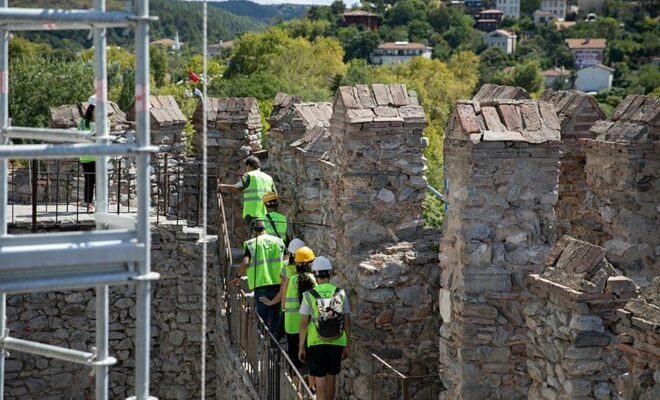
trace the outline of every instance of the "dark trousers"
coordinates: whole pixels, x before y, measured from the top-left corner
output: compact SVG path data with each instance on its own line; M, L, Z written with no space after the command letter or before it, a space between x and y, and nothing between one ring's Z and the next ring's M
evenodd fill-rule
M266 297L270 299L274 298L279 293L279 285L272 285L274 286L269 286L257 288L254 291L254 297L256 305L256 310L258 314L264 322L271 333L275 334L276 329L280 316L280 311L281 307L279 303L269 306L266 305L259 300L260 297Z
M93 202L95 186L95 162L83 162L82 165L84 176L84 203L91 203Z

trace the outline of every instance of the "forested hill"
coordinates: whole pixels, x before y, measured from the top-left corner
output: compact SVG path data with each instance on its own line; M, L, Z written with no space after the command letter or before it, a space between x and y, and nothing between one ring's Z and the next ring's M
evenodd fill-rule
M202 3L173 0L150 0L150 13L160 19L151 25L151 36L152 40L168 37L173 39L177 29L182 42L201 47L202 37ZM233 39L245 32L262 30L267 25L259 20L244 16L239 16L225 10L214 7L209 7L209 42ZM84 33L73 31L46 32L38 32L26 34L31 40L48 43L55 48L73 50L89 46L91 42ZM93 0L12 0L10 4L14 7L49 8L90 8ZM130 46L132 42L132 32L119 29L114 29L109 32L110 43ZM121 10L124 6L124 0L107 0L107 6L108 10Z
M250 17L266 23L270 23L290 20L296 18L300 18L304 16L310 6L298 4L282 4L262 5L251 1L242 0L216 1L209 3L209 4L237 15Z

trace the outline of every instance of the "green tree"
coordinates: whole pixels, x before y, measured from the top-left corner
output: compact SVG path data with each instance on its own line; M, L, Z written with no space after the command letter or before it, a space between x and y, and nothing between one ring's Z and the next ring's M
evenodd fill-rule
M345 28L340 28L337 33L337 37L342 44L345 54L345 60L349 60L359 58L368 59L373 50L377 48L380 40L378 33L368 30L359 29L355 27L347 27Z
M538 62L534 60L529 60L515 66L512 75L512 84L515 86L519 86L531 93L539 91L543 84L543 77L541 74L541 70Z
M22 59L10 60L10 90L9 109L13 125L20 126L47 127L50 123L50 114L49 107L81 102L86 100L93 92L93 70L90 63L82 61L63 61L40 58L26 58Z
M168 60L167 53L164 46L156 45L151 45L150 48L150 66L151 72L154 78L156 86L159 87L164 85L166 76L168 73Z
M491 83L494 81L496 73L501 71L509 64L509 57L500 47L491 47L480 53L479 72L479 80L480 84Z
M415 21L423 21L427 19L427 8L425 3L421 0L399 0L385 14L385 19L387 24L393 26L406 26Z

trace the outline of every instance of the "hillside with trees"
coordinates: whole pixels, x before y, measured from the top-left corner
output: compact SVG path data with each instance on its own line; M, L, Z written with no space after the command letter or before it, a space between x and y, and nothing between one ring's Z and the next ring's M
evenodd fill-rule
M163 38L173 38L178 30L181 41L201 51L202 35L202 4L198 2L190 2L178 0L150 0L150 13L159 19L151 25L151 36L152 40ZM229 40L237 37L246 32L257 31L265 29L266 23L249 17L236 15L220 8L209 7L209 43L221 40ZM62 51L74 52L91 45L91 41L86 34L76 31L58 31L54 32L32 32L21 35L35 42L47 43L57 50ZM10 3L12 7L48 8L92 8L93 0L13 0ZM114 44L131 48L133 41L132 31L120 29L110 29L108 33L109 40ZM107 0L107 10L123 10L125 5L124 0Z
M264 141L268 140L267 118L272 109L272 101L278 92L300 95L306 101L331 101L339 85L401 82L416 92L427 114L429 125L425 133L429 140L426 156L429 161L429 183L442 189L442 145L445 126L455 101L470 97L482 82L520 85L537 97L545 88L542 70L556 67L573 68L574 56L565 43L566 38L602 38L608 40L603 62L614 70L613 87L596 95L606 110L616 104L628 93L660 94L660 74L657 66L648 61L660 53L660 23L643 10L615 6L621 1L610 1L604 15L589 23L579 14L571 17L576 23L561 30L548 23L534 23L528 15L529 2L523 2L523 15L517 19L504 18L500 27L514 33L520 40L511 55L496 47L486 48L483 32L475 28L475 19L461 8L420 0L368 3L364 9L379 15L377 31L344 22L345 4L338 0L329 6L311 6L303 17L262 29L263 25L216 8L209 21L209 43L231 38L245 30L227 49L210 59L208 73L209 95L221 97L257 97L264 122ZM45 127L48 123L48 106L83 101L93 90L91 42L84 33L76 32L54 40L53 36L15 35L10 42L10 113L16 125ZM152 38L171 37L178 30L182 41L189 44L178 51L161 45L151 45L152 93L174 95L186 114L190 117L198 100L193 94L198 81L189 78L195 74L202 77L202 55L196 39L201 41L201 4L162 0L152 0L152 12L162 18L152 29ZM130 108L134 95L134 61L129 38L113 31L109 38L109 97L124 109ZM404 63L391 65L370 64L371 53L383 42L418 42L430 48L428 57L412 57ZM427 221L441 222L442 212L437 201L430 197L427 204ZM216 19L219 15L239 22L231 26ZM108 3L117 7L117 0Z
M310 6L299 4L273 4L263 5L251 1L241 0L231 0L227 1L212 1L208 4L232 13L236 15L249 17L269 24L304 17Z

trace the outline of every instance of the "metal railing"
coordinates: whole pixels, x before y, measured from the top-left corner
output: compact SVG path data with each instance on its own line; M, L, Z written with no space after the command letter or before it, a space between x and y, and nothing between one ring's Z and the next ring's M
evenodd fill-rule
M93 225L93 218L83 218L87 211L86 206L83 201L84 191L84 173L79 160L60 160L44 162L32 160L25 167L13 162L9 166L9 207L8 223L13 224L29 221L32 229L63 227L63 218L71 225L78 226L85 222ZM179 158L162 152L150 161L151 179L151 214L159 224L161 218L179 221L187 221L194 225L201 224L201 205L202 175L194 171L201 168L201 162L197 160ZM111 171L107 190L109 212L119 214L135 213L137 209L137 199L136 186L137 172L132 167L133 161L127 158L111 158L108 162ZM217 207L209 209L209 216L215 219ZM217 180L216 176L210 176L209 181Z
M253 295L240 288L233 288L229 287L229 304L227 316L230 321L230 337L233 346L236 350L243 366L260 399L269 400L301 400L314 399L315 397L283 347L268 329L262 319L255 312Z
M437 399L440 392L446 390L440 381L438 374L433 374L410 376L403 374L387 362L377 355L372 353L371 400L426 400Z
M215 196L216 222L219 237L217 253L220 266L225 272L222 276L222 284L225 297L225 308L230 340L239 357L240 361L260 399L269 400L310 400L316 399L300 372L294 365L283 346L268 329L263 321L256 313L253 293L246 292L245 287L237 287L229 285L232 263L232 254L227 221L224 209L223 197L219 194ZM232 224L234 217L232 214L231 220Z

